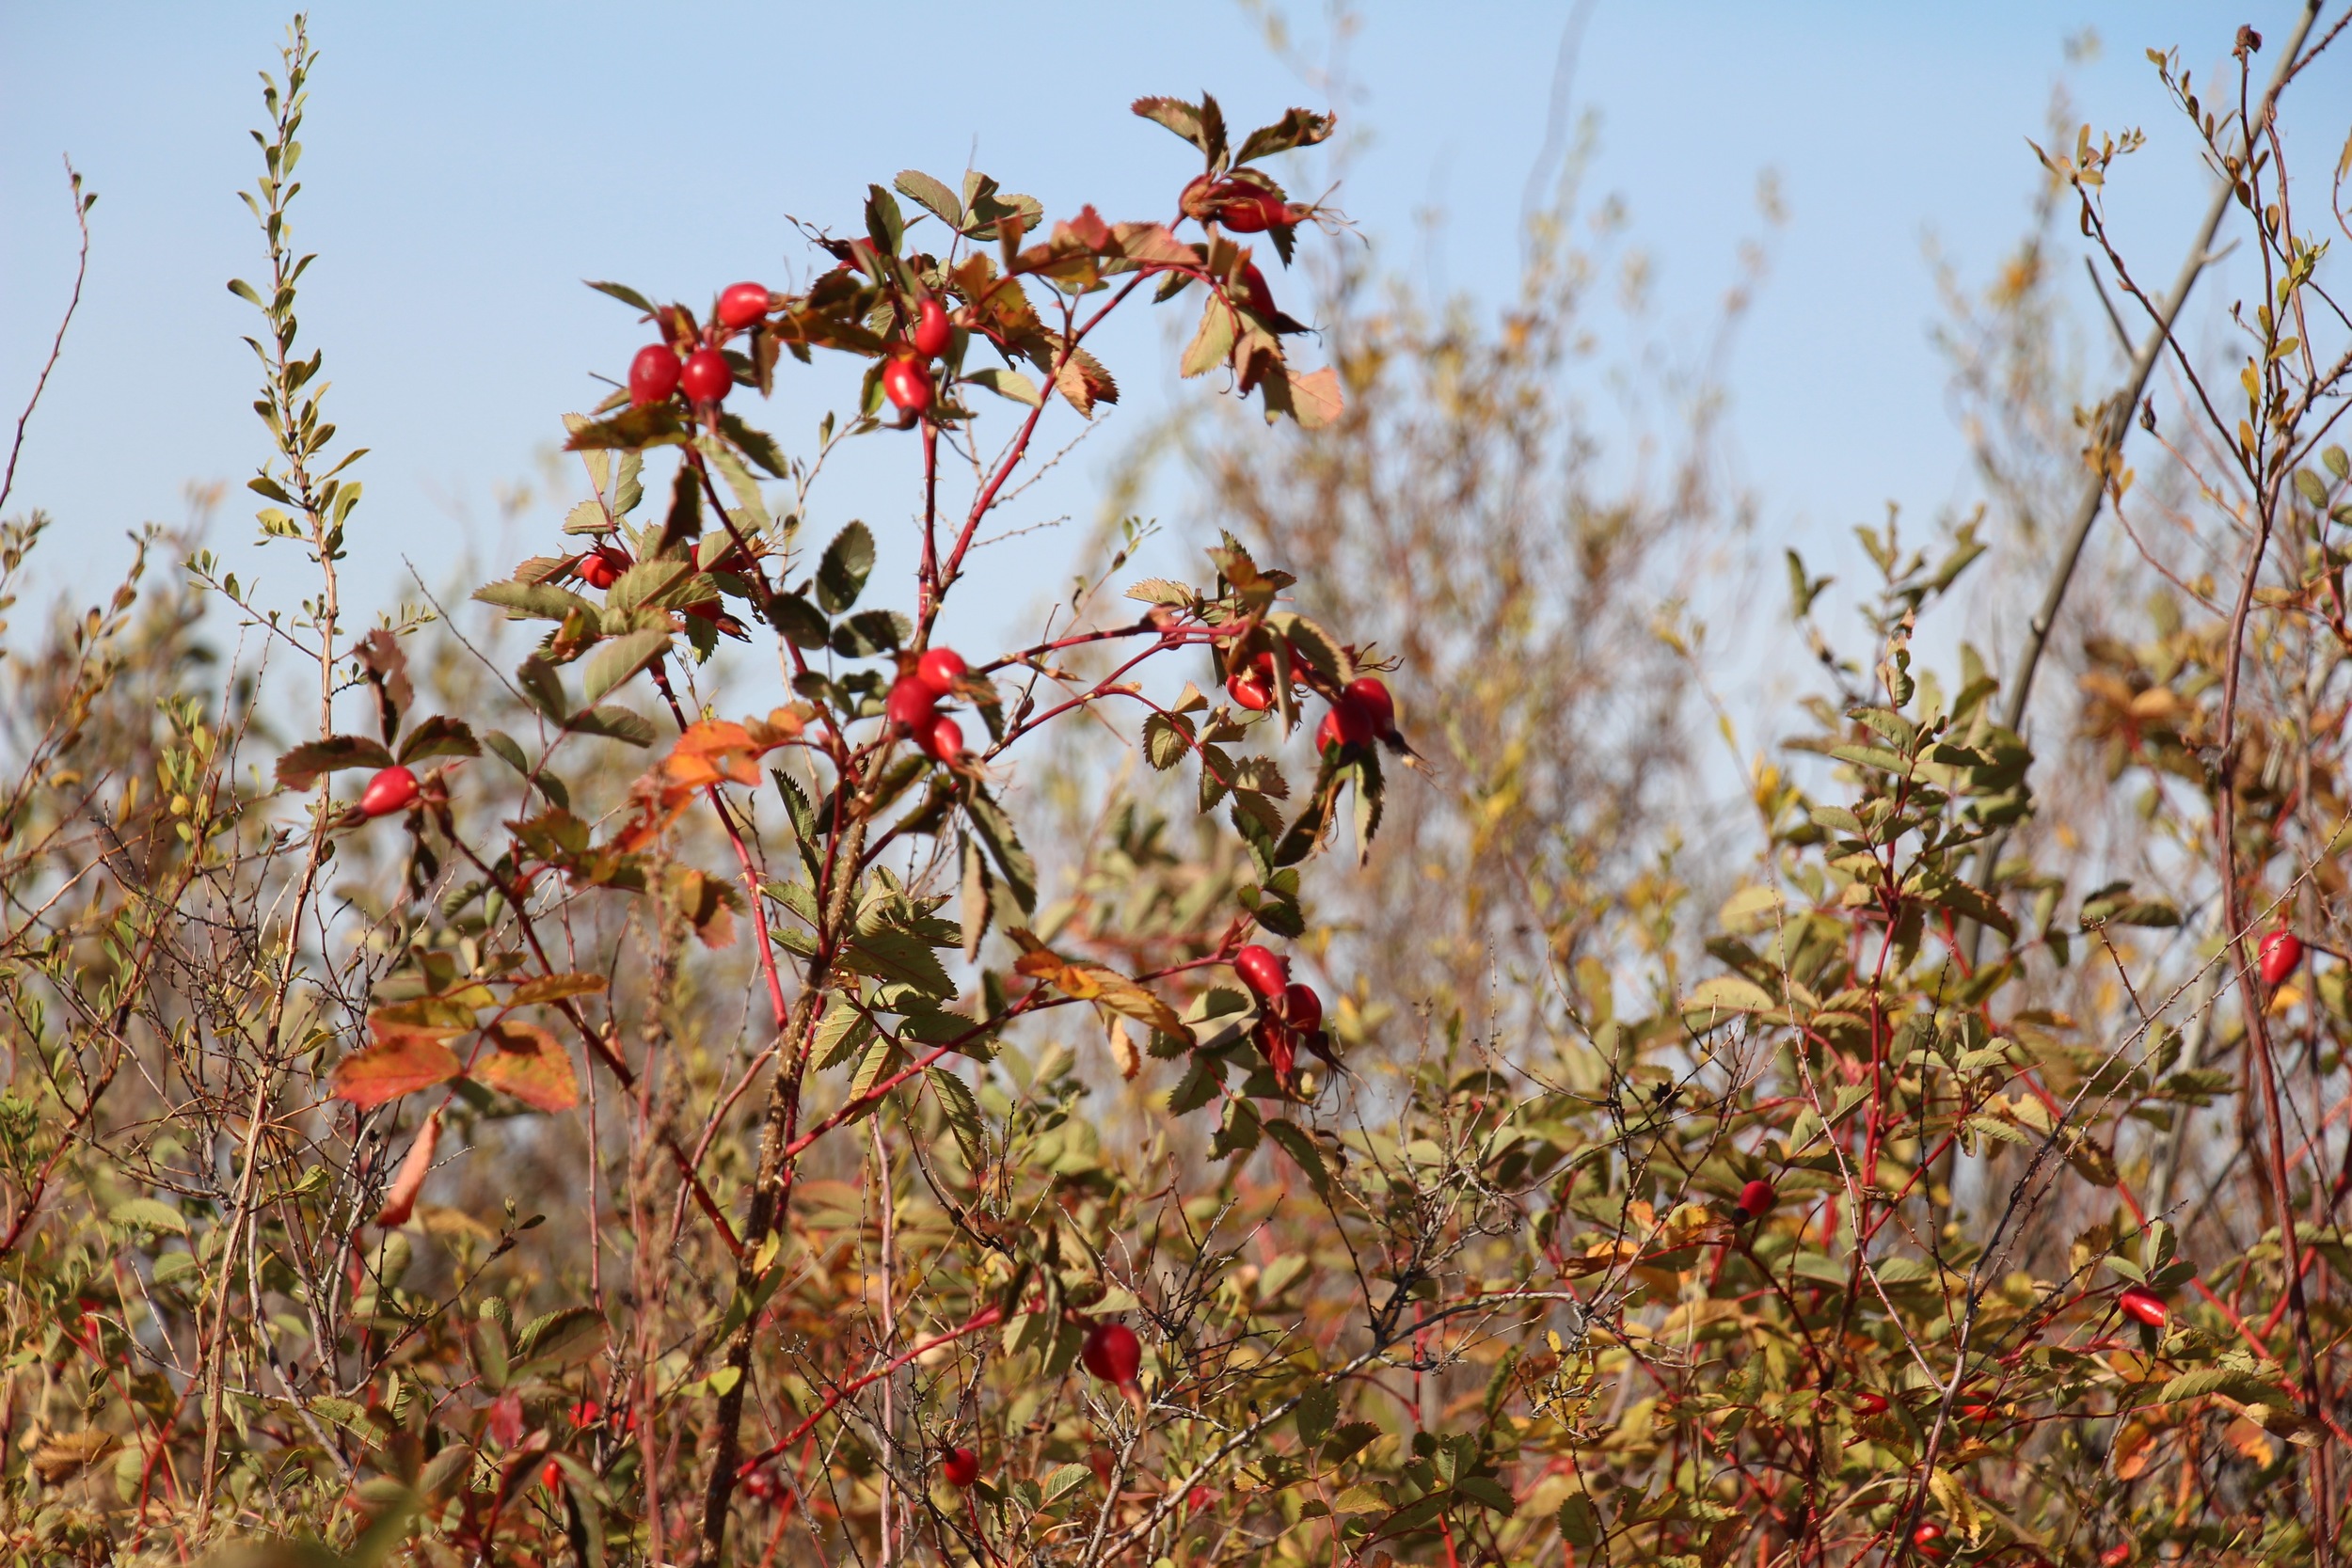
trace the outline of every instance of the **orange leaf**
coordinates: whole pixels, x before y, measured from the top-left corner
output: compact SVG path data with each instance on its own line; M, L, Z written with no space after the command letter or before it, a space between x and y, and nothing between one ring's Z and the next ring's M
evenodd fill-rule
M408 1093L458 1077L462 1065L443 1042L452 1031L388 1028L378 1025L376 1041L338 1064L332 1075L332 1094L366 1112Z
M484 1030L485 1037L495 1048L476 1059L469 1074L477 1082L506 1093L543 1112L566 1111L579 1103L580 1095L572 1059L549 1032L534 1025L506 1019Z
M415 1201L431 1168L439 1129L438 1109L429 1114L414 1138L388 1191L386 1200L373 1224L389 1228L405 1223L412 1213Z

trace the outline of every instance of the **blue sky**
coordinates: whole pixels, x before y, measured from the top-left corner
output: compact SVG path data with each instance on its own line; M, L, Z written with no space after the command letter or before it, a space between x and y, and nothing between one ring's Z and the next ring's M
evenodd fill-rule
M372 451L353 549L363 605L395 596L405 555L437 583L465 546L501 565L532 542L498 534L496 491L536 475L562 412L594 401L589 371L619 375L643 329L577 279L612 277L690 300L739 277L804 278L810 260L787 215L852 228L865 183L912 165L953 179L969 159L1058 214L1094 199L1111 215L1158 214L1190 169L1188 149L1124 110L1136 93L1215 91L1245 127L1312 97L1240 6L514 4L319 5L311 29L325 55L306 128L297 243L323 255L304 283L306 341L326 349L333 417ZM2121 227L2169 275L2201 199L2142 50L2176 42L2201 74L2225 53L2236 14L2159 0L1921 7L1598 2L1581 50L1574 102L1602 117L1591 191L1621 193L1659 276L1651 332L1672 346L1698 343L1734 271L1760 170L1776 170L1790 218L1731 372L1733 471L1756 493L1761 543L1797 538L1825 550L1893 499L1931 513L1960 495L1965 465L1928 334L1938 311L1922 240L1931 232L1978 279L2018 234L2034 178L2031 153L2068 36L2094 26L2104 48L2071 78L2083 119L2157 134L2113 186ZM34 427L9 510L48 509L72 545L51 567L84 584L119 561L125 529L183 516L184 483L231 482L214 537L238 568L297 592L296 558L282 546L255 556L244 481L265 450L252 414L251 313L222 284L259 270L259 237L234 193L254 177L257 69L273 65L286 13L275 5L0 7L0 398L13 422L70 285L73 246L59 160L69 153L102 197L85 307ZM1544 133L1565 5L1369 4L1347 55L1351 116L1374 135L1337 198L1391 263L1489 299L1513 280L1522 186ZM1174 380L1173 350L1148 322L1110 344L1130 404L1009 524L1091 512L1091 484L1167 397L1211 395ZM888 540L913 502L901 451L877 436L848 459L816 512L819 530L862 515ZM987 643L1061 570L1067 546L1047 535L996 552L960 635ZM763 422L804 448L820 408L851 393L850 369L803 374ZM2352 104L2343 70L2308 89L2301 120L2331 136ZM543 542L572 498L542 489L524 523ZM2246 17L2283 38L2289 5L2249 0ZM1322 11L1297 20L1302 53L1324 57Z

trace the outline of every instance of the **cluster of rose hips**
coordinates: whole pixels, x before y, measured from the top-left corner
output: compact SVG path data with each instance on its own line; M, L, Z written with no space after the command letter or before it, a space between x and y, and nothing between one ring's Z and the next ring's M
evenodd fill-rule
M962 729L953 718L938 713L938 703L954 693L966 675L968 665L952 648L933 647L914 659L894 683L885 701L885 715L891 726L912 737L917 748L938 762L951 762L964 752Z
M1197 178L1185 190L1181 200L1184 211L1205 221L1214 221L1232 233L1256 233L1288 227L1310 215L1309 210L1292 207L1269 190L1250 181L1237 178L1215 182L1205 175Z
M1310 986L1290 980L1287 959L1254 942L1238 949L1232 962L1246 986L1259 997L1265 1007L1252 1031L1252 1037L1286 1089L1292 1082L1298 1047L1303 1044L1327 1060L1332 1059L1322 1028L1323 1006L1319 996Z
M1318 750L1336 745L1345 748L1368 746L1375 739L1387 739L1397 734L1393 696L1379 676L1362 675L1348 684L1319 724L1316 738ZM1227 693L1238 707L1262 713L1275 705L1279 673L1274 652L1262 648L1231 663L1226 682Z
M926 294L918 301L914 324L904 346L893 352L882 372L882 388L888 400L905 415L914 419L928 412L934 402L934 386L929 362L946 352L951 342L951 325L945 308L937 297Z
M633 405L660 404L681 392L691 404L714 404L723 400L734 382L734 374L719 346L727 335L752 327L768 314L772 297L764 284L743 282L729 286L720 296L716 314L721 330L708 336L709 340L681 360L670 342L652 343L640 350L631 361L628 388Z

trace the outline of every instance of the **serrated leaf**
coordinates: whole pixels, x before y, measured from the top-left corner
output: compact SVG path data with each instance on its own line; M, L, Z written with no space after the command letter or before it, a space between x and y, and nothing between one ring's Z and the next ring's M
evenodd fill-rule
M1726 974L1711 976L1702 982L1680 1003L1677 1011L1686 1014L1696 1012L1759 1012L1771 1010L1779 1005L1762 987L1741 975Z
M330 1080L332 1095L366 1112L405 1094L456 1078L462 1066L444 1041L451 1030L377 1029L374 1042L337 1064Z
M2244 1403L2259 1403L2283 1409L2293 1407L2292 1398L2273 1382L2243 1369L2208 1365L2180 1373L2166 1384L2158 1397L2159 1403L2173 1403L2217 1393Z
M604 1318L592 1307L577 1306L549 1312L527 1324L516 1337L514 1356L516 1365L528 1361L573 1362L584 1359L602 1344L608 1329Z
M943 1067L935 1066L926 1070L926 1080L934 1091L946 1120L968 1170L977 1172L987 1167L987 1143L979 1107L969 1086L955 1073Z
M572 715L564 727L573 733L618 740L629 745L642 748L651 746L659 734L652 722L630 709L614 705L604 705Z
M632 677L669 647L671 633L649 630L628 634L599 643L582 669L583 701L592 705Z
M779 594L771 600L769 613L771 623L795 645L805 650L814 650L828 646L832 629L825 617L803 596L797 594Z
M896 651L904 644L913 632L912 621L895 610L878 609L857 612L834 625L830 644L835 653L846 658L866 658Z
M633 451L655 446L685 444L687 436L676 409L670 404L653 404L630 407L610 418L587 423L572 433L564 444L567 451L616 450Z
M953 996L955 989L931 947L922 940L906 932L887 928L854 938L843 951L840 962L849 971L884 981L910 985L925 995L939 998Z
M295 747L280 757L275 768L278 783L294 789L308 789L324 774L354 768L381 768L393 765L393 755L379 742L359 736L337 736Z
M1234 164L1246 164L1257 158L1320 143L1331 135L1336 117L1295 107L1287 110L1279 120L1248 134L1234 155Z
M1184 584L1164 578L1149 578L1131 585L1123 596L1141 602L1180 608L1191 605L1196 597L1194 590Z
M631 306L649 317L658 314L656 307L643 295L633 289L621 283L609 281L585 280L588 287Z
M490 583L474 592L473 599L506 610L510 619L534 619L561 621L575 611L595 618L597 610L590 601L552 583L510 581Z
M1189 721L1180 716L1152 712L1145 721L1142 735L1145 754L1151 766L1157 770L1166 771L1180 763L1190 752L1194 730Z
M909 169L898 172L893 182L896 189L931 213L951 228L961 231L963 226L963 207L961 201L940 181L917 170Z
M860 595L875 562L875 548L872 534L863 521L853 521L845 526L828 545L819 562L816 581L818 606L829 614L838 614L850 609Z
M977 835L988 848L1017 906L1025 914L1033 913L1036 906L1036 871L1034 862L1022 845L1008 816L983 788L974 785L965 803L966 813Z
M157 1199L139 1196L118 1203L109 1210L108 1218L111 1223L124 1227L185 1236L191 1233L185 1219L178 1210Z
M1202 315L1180 360L1180 375L1186 378L1198 376L1227 363L1232 352L1238 323L1237 312L1223 299L1212 293L1205 301Z
M1042 406L1043 395L1034 381L1025 373L1009 367L985 367L966 374L962 379L981 386L999 396L1033 408Z
M481 747L469 726L461 721L443 715L436 715L426 720L404 736L398 753L400 762L405 764L447 756L474 757L481 755Z

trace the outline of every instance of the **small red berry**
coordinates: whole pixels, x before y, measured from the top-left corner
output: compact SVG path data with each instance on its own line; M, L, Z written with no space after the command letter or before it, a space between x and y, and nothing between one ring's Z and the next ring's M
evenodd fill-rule
M609 589L621 574L633 564L628 552L614 546L607 545L599 546L580 559L575 568L576 576L590 587L599 590Z
M1089 1328L1081 1347L1081 1359L1089 1371L1097 1377L1120 1386L1135 1383L1140 1366L1141 1351L1139 1340L1132 1330L1118 1323L1098 1323Z
M1289 208L1278 198L1247 182L1232 181L1219 185L1211 195L1219 203L1216 219L1231 232L1254 233L1291 223L1293 219Z
M1275 704L1277 670L1273 654L1269 651L1262 651L1247 659L1235 663L1229 669L1227 690L1237 705L1250 711L1264 711Z
M882 386L890 402L903 412L918 416L927 412L932 404L934 390L930 372L913 357L898 356L891 359L882 372Z
M1362 706L1350 698L1343 697L1325 716L1317 731L1316 741L1319 750L1327 750L1335 745L1344 748L1355 748L1369 745L1375 734L1371 717Z
M2122 1312L2142 1323L2151 1326L2162 1326L2169 1318L2169 1307L2162 1298L2146 1287L2135 1285L2127 1288L2118 1295L2117 1305Z
M944 1451L941 1458L941 1468L944 1479L951 1485L960 1489L968 1489L977 1481L978 1464L977 1453L970 1448L953 1448Z
M406 809L419 798L418 779L409 768L397 765L381 770L373 776L361 794L358 804L365 817L373 818Z
M1888 1401L1883 1394L1866 1391L1854 1396L1854 1405L1857 1412L1864 1415L1875 1415L1883 1413L1888 1408Z
M1282 1009L1287 1023L1300 1033L1312 1033L1321 1027L1322 1006L1318 994L1310 987L1302 983L1291 983L1283 992Z
M929 727L917 733L917 740L922 750L935 760L943 763L949 762L963 754L964 747L962 733L959 724L952 717L937 716Z
M714 403L723 400L734 382L734 376L723 354L717 349L706 347L698 350L686 360L679 376L679 388L692 404Z
M1960 1413L1964 1418L1974 1421L1983 1421L1991 1419L1996 1413L1994 1407L1989 1403L1972 1402L1961 1404L1958 1408Z
M1942 1526L1931 1522L1923 1522L1915 1528L1912 1538L1914 1545L1924 1551L1931 1552L1937 1549L1937 1544L1946 1533Z
M719 321L727 328L739 330L764 318L769 310L770 293L765 285L753 282L741 282L728 287L720 296L717 310Z
M681 377L681 363L677 356L666 343L655 343L641 349L632 359L628 378L628 389L632 404L642 405L667 401L676 390Z
M911 341L917 354L927 358L936 357L946 351L951 340L951 329L946 311L937 298L927 296L920 301Z
M968 666L962 657L952 649L934 647L926 651L916 662L912 677L937 696L945 696L951 692L967 673Z
M770 1468L763 1466L744 1478L744 1490L750 1497L759 1500L772 1499L778 1490L776 1479Z
M1245 984L1260 997L1268 1000L1283 995L1288 985L1288 961L1263 946L1252 943L1242 947L1233 958L1233 966Z
M2131 1545L2125 1542L2107 1548L2100 1554L2099 1561L2103 1568L2122 1568L2130 1561L2133 1554Z
M601 1419L601 1408L596 1401L587 1400L575 1402L570 1408L569 1415L573 1425L580 1427L596 1425Z
M1775 1205L1777 1194L1771 1182L1758 1179L1744 1184L1738 1197L1738 1206L1751 1219L1760 1218Z
M2296 935L2283 927L2272 931L2263 938L2259 950L2260 974L2265 985L2275 987L2287 978L2300 965L2305 946Z
M1215 1500L1215 1495L1209 1488L1195 1486L1186 1495L1186 1506L1190 1511L1198 1513L1210 1507Z
M561 1484L562 1470L556 1461L549 1459L544 1465L540 1474L540 1481L545 1488L550 1491L556 1490Z
M1363 709L1370 721L1375 735L1383 737L1393 735L1396 730L1393 698L1384 682L1376 676L1364 675L1350 683L1344 689L1344 694Z
M936 695L916 676L904 676L894 684L886 700L885 715L891 724L919 736L927 733L936 716Z

